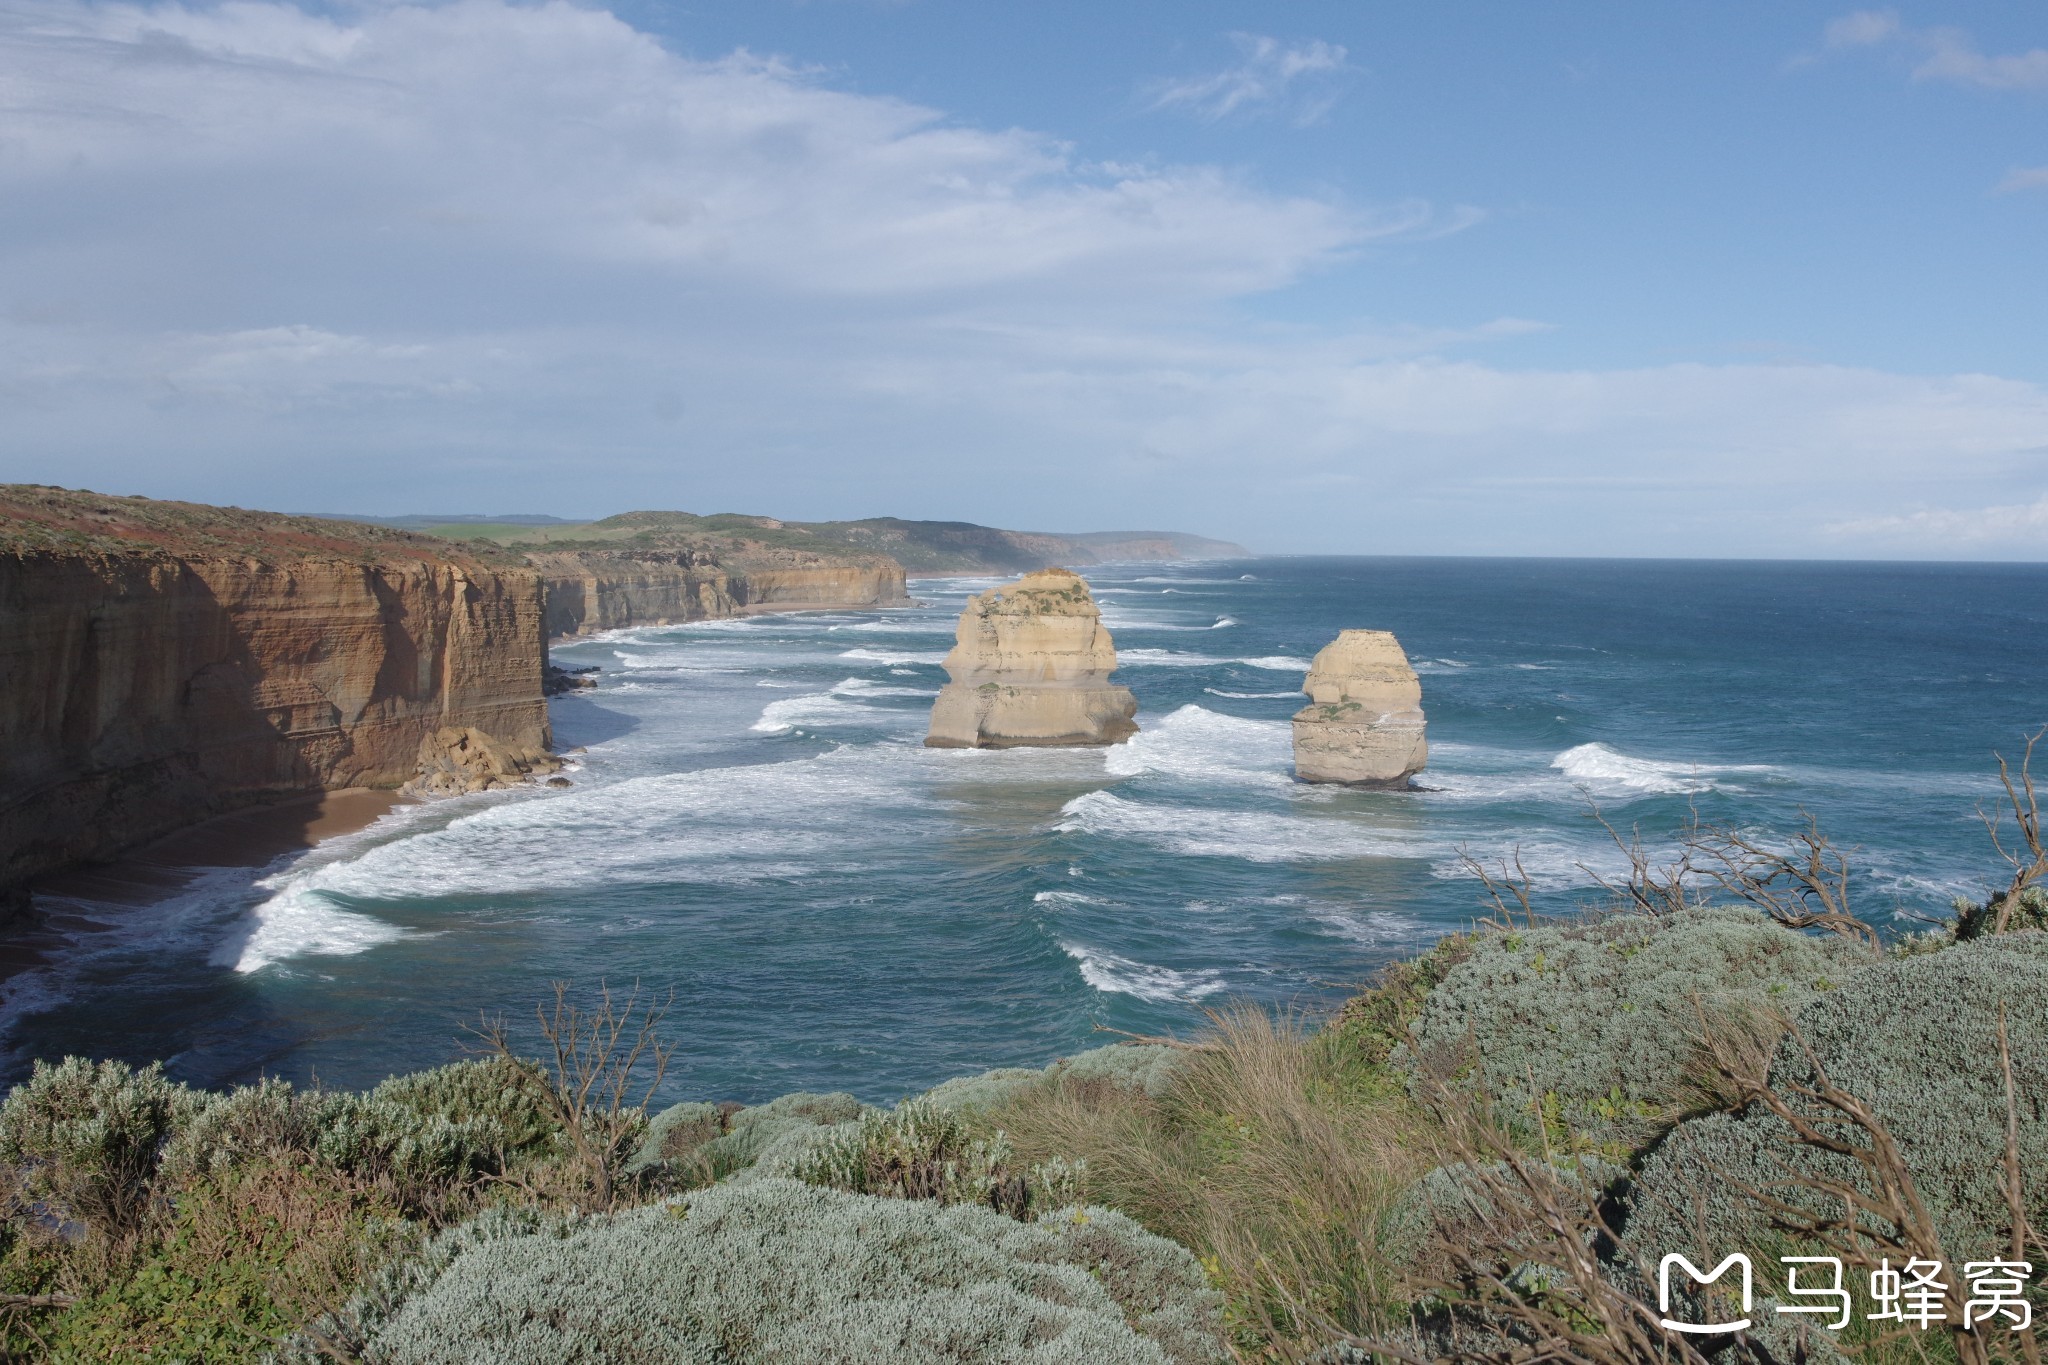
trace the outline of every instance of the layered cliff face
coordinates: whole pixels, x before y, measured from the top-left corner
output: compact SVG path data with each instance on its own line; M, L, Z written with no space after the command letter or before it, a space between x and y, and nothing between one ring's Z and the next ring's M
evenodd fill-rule
M627 552L543 552L526 556L542 578L545 596L546 635L555 638L641 625L663 625L733 616L738 611L728 574L708 556L686 550Z
M1293 716L1293 744L1297 777L1304 781L1399 787L1426 766L1427 750L1419 680L1394 635L1385 631L1346 630L1315 656L1303 687L1311 703Z
M950 679L934 703L928 747L985 747L1099 745L1120 742L1136 732L1136 700L1128 689L1107 682L1117 663L1113 643L1085 581L1071 571L1055 568L1028 574L1018 581L971 598L959 621L955 646L943 660Z
M661 625L771 611L907 605L903 567L884 556L753 555L725 563L702 549L547 550L526 556L545 581L547 631L552 638L644 625Z
M424 745L446 726L473 728L518 763L545 768L550 736L541 678L545 657L539 575L508 557L349 524L20 486L0 486L0 882L0 889L70 864L104 858L217 812L298 794L356 786L396 788L417 774Z

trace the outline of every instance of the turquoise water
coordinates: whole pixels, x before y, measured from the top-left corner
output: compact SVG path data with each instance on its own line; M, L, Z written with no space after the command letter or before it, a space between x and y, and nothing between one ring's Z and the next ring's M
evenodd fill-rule
M921 581L919 610L774 617L622 632L557 650L559 663L601 667L599 689L554 703L558 743L582 747L572 789L470 797L420 806L260 873L217 871L158 908L106 912L116 931L92 935L7 988L8 1069L63 1052L168 1060L175 1075L212 1085L268 1073L353 1087L458 1056L462 1024L484 1013L526 1014L558 978L585 989L601 978L675 990L670 1095L756 1100L797 1088L844 1089L883 1102L965 1071L1044 1060L1128 1032L1188 1030L1233 996L1318 1009L1479 910L1458 853L1520 853L1552 908L1587 902L1615 857L1586 800L1656 844L1695 806L1705 818L1782 831L1808 809L1854 854L1865 913L1932 912L1997 880L1976 808L1997 795L1991 755L2048 720L2048 570L2041 567L1402 559L1268 560L1090 571L1141 709L1139 737L1109 751L933 751L918 743L959 606L993 579ZM1433 758L1419 793L1354 792L1291 782L1287 723L1309 655L1346 625L1396 630L1422 675Z

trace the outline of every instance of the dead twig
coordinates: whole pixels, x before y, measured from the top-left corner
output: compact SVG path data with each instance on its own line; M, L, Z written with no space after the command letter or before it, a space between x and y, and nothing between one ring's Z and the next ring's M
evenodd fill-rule
M1850 897L1851 865L1847 854L1831 844L1812 815L1802 812L1804 826L1791 837L1792 850L1785 853L1733 827L1689 823L1681 836L1689 862L1727 892L1764 910L1773 919L1791 929L1820 928L1877 947L1880 942L1876 929L1854 912Z
M2013 869L2013 878L1999 900L1992 933L2006 933L2024 891L2048 874L2048 847L2044 847L2038 798L2030 769L2035 746L2048 732L2048 728L2028 737L2016 781L2003 754L1996 754L2001 781L2019 833L2019 846L2009 848L1998 832L2002 811L1979 812L1996 850Z

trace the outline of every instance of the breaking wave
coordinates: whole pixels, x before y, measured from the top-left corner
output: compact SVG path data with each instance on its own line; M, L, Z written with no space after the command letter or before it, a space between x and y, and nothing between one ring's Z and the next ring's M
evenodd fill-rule
M1063 941L1060 946L1077 964L1083 981L1099 992L1127 995L1155 1003L1195 1001L1223 989L1225 984L1220 971L1206 969L1184 972L1140 962L1103 950L1093 950Z

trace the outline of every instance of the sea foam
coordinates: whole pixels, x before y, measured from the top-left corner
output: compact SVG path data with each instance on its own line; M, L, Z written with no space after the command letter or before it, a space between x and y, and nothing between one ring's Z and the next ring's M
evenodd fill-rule
M1178 1002L1189 1003L1224 989L1225 983L1219 970L1206 969L1184 972L1140 962L1108 951L1091 949L1063 941L1062 950L1077 963L1082 980L1099 992L1127 995L1154 1003Z

